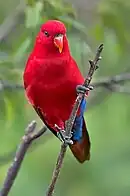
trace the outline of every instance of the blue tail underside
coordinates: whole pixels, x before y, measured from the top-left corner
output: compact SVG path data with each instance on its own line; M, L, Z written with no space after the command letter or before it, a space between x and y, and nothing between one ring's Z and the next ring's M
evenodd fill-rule
M83 116L86 109L86 107L87 103L85 98L84 98L81 103L80 108L80 112L78 116L76 117L73 129L73 139L76 141L80 141L81 137L82 139L82 135L83 121Z

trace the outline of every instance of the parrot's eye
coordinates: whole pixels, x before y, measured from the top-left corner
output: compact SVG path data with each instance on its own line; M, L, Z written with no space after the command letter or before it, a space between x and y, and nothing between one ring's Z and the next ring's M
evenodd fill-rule
M44 35L47 37L49 37L50 36L48 32L46 31L44 31Z

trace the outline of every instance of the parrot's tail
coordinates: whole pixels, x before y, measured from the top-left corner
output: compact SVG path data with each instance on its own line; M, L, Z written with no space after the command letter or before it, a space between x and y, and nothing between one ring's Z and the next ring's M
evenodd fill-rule
M80 163L84 163L83 162L90 159L90 141L87 129L85 123L84 118L83 120L83 124L82 135L82 139L81 137L80 141L72 141L74 142L71 146L70 144L70 148L73 154Z

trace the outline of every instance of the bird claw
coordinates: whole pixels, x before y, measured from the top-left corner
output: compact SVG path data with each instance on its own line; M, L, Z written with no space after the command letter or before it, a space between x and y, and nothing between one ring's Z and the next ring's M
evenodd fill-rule
M89 90L93 90L93 86L90 86L86 87L83 85L77 85L76 89L77 93L86 94L86 92L91 91Z
M68 145L73 144L73 141L71 140L72 136L72 131L71 134L69 136L65 135L65 130L62 130L59 126L55 124L56 129L57 127L58 133L57 131L57 136L60 140L62 142Z
M68 145L73 144L73 141L71 139L72 135L69 136L65 135L65 131L63 129L61 132L60 130L57 134L58 137L63 143Z

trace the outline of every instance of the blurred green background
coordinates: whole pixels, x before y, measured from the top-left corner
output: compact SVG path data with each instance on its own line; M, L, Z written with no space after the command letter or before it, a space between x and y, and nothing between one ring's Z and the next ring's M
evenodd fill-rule
M10 0L8 1L0 1L0 102L0 188L2 186L7 170L14 156L17 145L18 145L26 127L31 120L35 119L38 123L37 129L42 126L42 123L27 101L25 97L23 89L18 85L22 85L22 75L27 57L33 46L34 40L41 24L48 19L57 19L61 20L66 24L68 31L68 36L72 54L76 59L81 70L84 75L88 72L88 59L92 58L98 45L104 43L103 59L100 64L100 68L94 76L93 81L95 82L103 76L112 76L130 71L130 51L130 0L80 0L82 1L72 0L69 3L61 0L40 0L42 1L29 0L25 2L17 0ZM107 89L101 87L94 90L91 94L88 100L88 106L86 114L86 119L92 144L91 153L91 160L80 165L71 154L69 149L66 155L63 167L56 188L54 195L61 196L79 196L83 195L90 196L130 196L130 99L130 95L127 93L113 92ZM17 177L14 185L9 195L12 196L36 196L45 195L46 190L50 181L60 147L60 142L49 131L36 142L34 142L24 160L20 171ZM1 88L3 83L6 88ZM129 84L127 81L127 86L129 90Z

